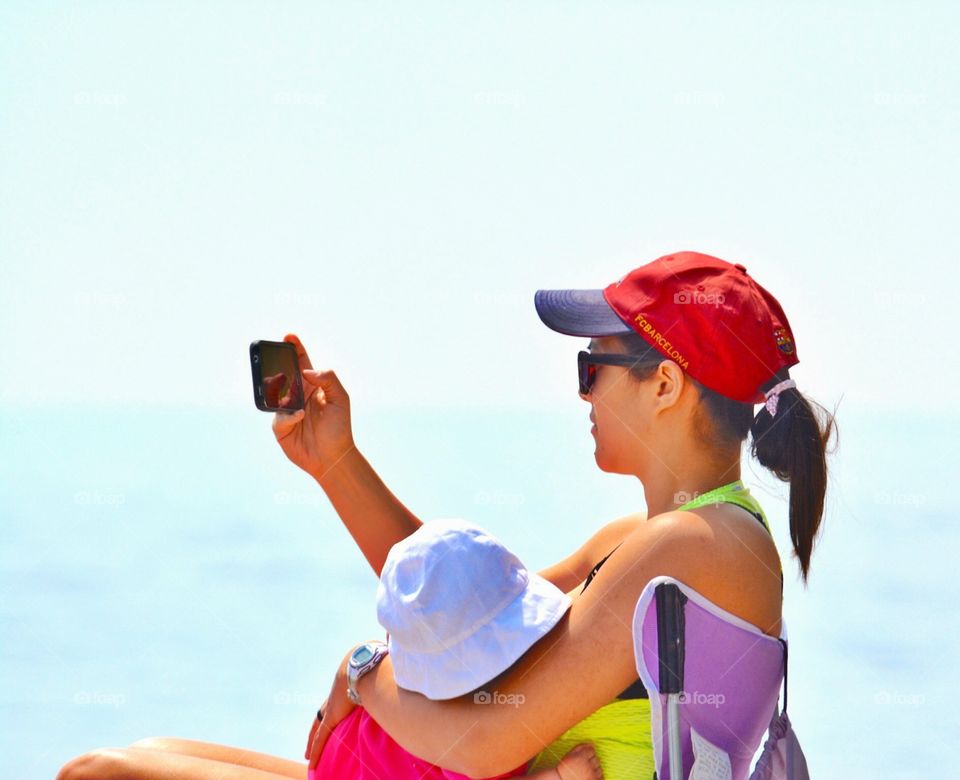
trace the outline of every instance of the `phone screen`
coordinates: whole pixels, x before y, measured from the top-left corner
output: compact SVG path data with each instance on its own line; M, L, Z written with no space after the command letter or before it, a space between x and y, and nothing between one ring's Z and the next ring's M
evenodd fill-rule
M294 345L287 342L255 341L250 346L250 354L255 400L258 409L265 411L276 411L291 412L304 408L304 396L300 370Z

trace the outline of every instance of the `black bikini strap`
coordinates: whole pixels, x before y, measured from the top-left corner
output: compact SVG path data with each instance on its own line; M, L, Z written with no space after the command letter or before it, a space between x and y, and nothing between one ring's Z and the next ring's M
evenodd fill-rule
M596 564L588 575L581 590L581 594L590 583L599 570L606 561L616 550L623 543L621 542L612 550L599 562Z

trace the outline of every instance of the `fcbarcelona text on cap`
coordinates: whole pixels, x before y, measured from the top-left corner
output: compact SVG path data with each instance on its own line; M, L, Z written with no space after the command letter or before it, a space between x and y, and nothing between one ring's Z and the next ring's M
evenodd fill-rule
M670 358L677 362L683 370L687 370L689 366L689 361L677 350L672 345L653 325L648 322L642 314L637 314L635 319L647 337L655 342L665 353Z

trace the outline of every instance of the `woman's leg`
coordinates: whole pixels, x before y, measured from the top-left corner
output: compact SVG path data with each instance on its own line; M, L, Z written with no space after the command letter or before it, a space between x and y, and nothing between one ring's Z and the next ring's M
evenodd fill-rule
M229 758L225 760L146 747L106 748L95 750L72 759L59 772L56 780L286 780L290 778L306 780L306 762L300 763L249 751L187 740L164 740L170 748L172 743L188 743L176 745L183 750L188 746L195 751Z
M269 772L298 780L304 780L306 776L306 761L300 762L246 749L194 740L169 737L150 737L133 742L129 748L150 749L214 760Z

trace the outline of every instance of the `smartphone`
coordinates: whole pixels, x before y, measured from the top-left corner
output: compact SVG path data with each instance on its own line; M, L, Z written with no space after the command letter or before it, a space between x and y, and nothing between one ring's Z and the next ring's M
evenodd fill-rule
M259 410L270 412L292 412L304 408L304 393L300 369L295 346L288 342L261 341L253 341L250 346L250 356L255 404Z

